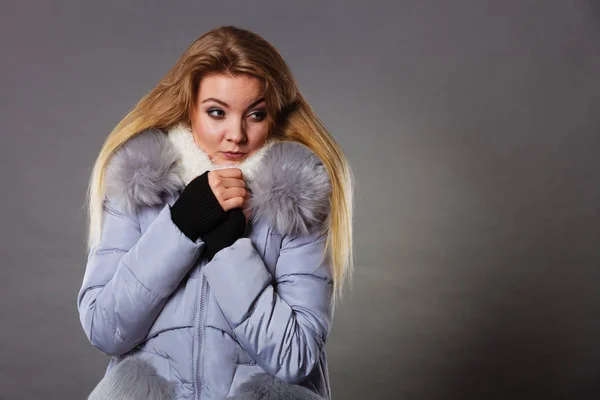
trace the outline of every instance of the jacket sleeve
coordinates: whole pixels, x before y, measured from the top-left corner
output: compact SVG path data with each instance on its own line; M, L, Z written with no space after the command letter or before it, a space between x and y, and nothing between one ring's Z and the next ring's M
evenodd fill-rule
M249 238L240 238L233 245L218 252L212 261L205 265L205 276L215 297L234 332L238 341L263 369L277 377L291 383L299 383L307 377L318 362L332 323L333 311L333 283L329 264L324 254L326 236L320 233L312 233L307 235L284 238L274 277L270 274Z
M103 210L101 239L99 246L89 252L83 283L78 295L77 302L81 323L88 338L93 345L109 355L119 355L127 352L144 340L154 321L163 308L167 298L172 294L200 254L203 244L201 240L194 242L184 235L171 220L169 204L166 205L142 236L137 216L119 211L115 206L105 201Z

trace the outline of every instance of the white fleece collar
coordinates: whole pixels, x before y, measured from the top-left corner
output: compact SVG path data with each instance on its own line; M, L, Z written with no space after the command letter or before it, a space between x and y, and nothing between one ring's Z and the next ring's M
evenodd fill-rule
M306 146L297 142L274 140L236 166L242 170L250 192L249 207L254 218L263 218L276 231L284 235L305 233L314 227L326 227L330 208L331 183L326 168L316 154ZM113 154L105 169L105 197L126 212L137 212L143 207L164 204L166 194L175 196L195 177L209 170L223 168L213 164L205 153L198 148L189 129L177 127L166 133L157 129L150 129L131 138Z
M181 123L168 130L168 139L180 155L181 176L186 185L196 177L208 171L235 167L241 169L244 179L249 181L253 180L260 165L265 155L274 142L273 140L268 141L259 149L247 158L241 162L231 166L221 166L214 164L208 155L195 143L191 129Z

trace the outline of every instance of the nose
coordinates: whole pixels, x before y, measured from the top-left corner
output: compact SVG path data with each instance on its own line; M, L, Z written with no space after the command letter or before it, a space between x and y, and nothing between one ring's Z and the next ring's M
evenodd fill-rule
M226 139L231 142L237 143L241 143L245 142L247 138L246 133L246 129L245 122L242 118L241 120L235 120L232 125L227 131Z

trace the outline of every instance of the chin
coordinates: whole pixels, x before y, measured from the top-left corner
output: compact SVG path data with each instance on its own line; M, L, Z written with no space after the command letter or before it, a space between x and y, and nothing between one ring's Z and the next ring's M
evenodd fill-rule
M248 157L245 157L239 160L229 160L220 158L213 160L213 163L218 166L235 166L240 164Z

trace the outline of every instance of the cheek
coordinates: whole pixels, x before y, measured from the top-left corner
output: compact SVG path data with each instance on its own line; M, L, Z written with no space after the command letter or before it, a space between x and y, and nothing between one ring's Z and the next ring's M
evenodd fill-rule
M198 144L202 145L209 153L220 143L223 136L222 127L208 116L201 116L196 119L192 127L195 138Z
M248 132L248 136L253 147L256 148L260 147L267 140L268 136L268 125L266 121L260 124L253 124L250 128Z

